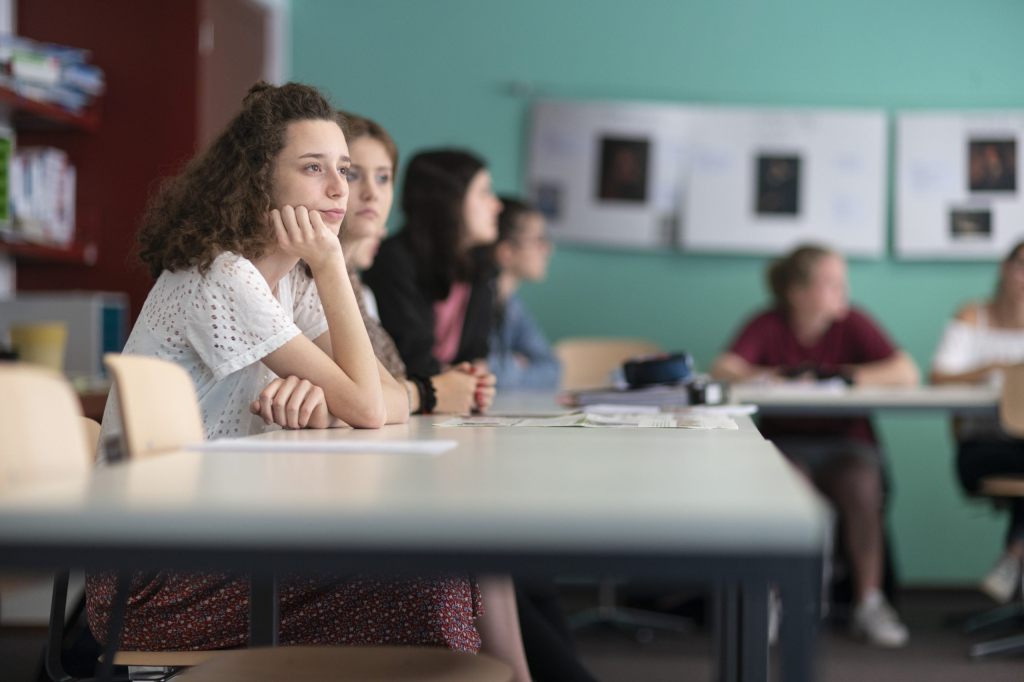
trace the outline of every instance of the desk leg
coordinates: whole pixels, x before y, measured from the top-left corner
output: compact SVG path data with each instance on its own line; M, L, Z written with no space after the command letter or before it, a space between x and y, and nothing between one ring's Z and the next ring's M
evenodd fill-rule
M271 576L255 575L250 578L250 635L249 642L251 647L266 646L274 646L278 645L279 613L279 603L276 579Z
M738 666L739 654L739 587L733 582L720 582L715 586L714 597L714 612L715 632L714 643L717 666L715 679L719 682L737 682L739 670Z
M129 597L132 574L128 572L119 572L117 577L115 594L108 622L107 641L104 648L103 658L95 679L99 682L106 682L113 680L114 660L115 655L119 648Z
M809 682L815 679L815 650L820 618L822 567L821 560L801 559L792 562L792 570L788 571L780 584L783 607L781 626L780 656L781 678L787 682Z
M739 678L745 682L767 682L768 678L769 653L768 636L768 586L764 579L746 579L743 584L741 599L740 668Z

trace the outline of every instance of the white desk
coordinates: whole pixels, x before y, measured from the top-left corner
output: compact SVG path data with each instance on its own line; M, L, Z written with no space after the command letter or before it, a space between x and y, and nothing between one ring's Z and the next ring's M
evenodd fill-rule
M757 404L760 414L767 416L866 416L878 411L943 411L963 415L995 415L999 397L999 390L991 387L961 385L925 386L907 388L879 387L823 388L784 384L736 384L731 387L732 402Z
M523 574L607 574L681 582L712 581L733 588L729 617L743 626L725 636L722 678L767 679L765 604L767 582L779 584L786 604L781 655L783 680L811 680L823 556L830 544L831 516L825 504L745 419L741 431L696 431L676 429L494 428L434 428L433 417L375 431L330 430L266 434L271 439L456 439L458 447L439 456L273 452L178 453L98 470L90 479L23 490L0 499L0 567L51 568L70 565L90 569L230 569L260 575L290 571L389 572L446 570L507 571Z

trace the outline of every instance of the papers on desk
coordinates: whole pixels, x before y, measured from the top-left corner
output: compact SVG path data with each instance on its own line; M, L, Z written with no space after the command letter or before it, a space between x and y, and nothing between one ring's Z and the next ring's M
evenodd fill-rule
M484 416L456 417L434 424L439 427L596 427L718 429L737 430L738 426L734 420L724 415L672 413L606 413L574 412L561 415L538 417L518 417Z
M323 439L311 440L303 439L233 438L208 441L188 448L195 451L206 452L290 452L313 453L353 453L418 454L435 456L455 447L457 442L450 440L368 440L346 439Z

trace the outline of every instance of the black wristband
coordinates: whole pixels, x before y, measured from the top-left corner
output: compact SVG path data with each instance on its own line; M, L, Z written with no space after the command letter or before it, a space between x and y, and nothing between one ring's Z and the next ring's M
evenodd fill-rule
M419 395L420 403L418 413L423 414L432 414L436 406L437 402L436 391L430 378L409 375L408 378L416 385Z

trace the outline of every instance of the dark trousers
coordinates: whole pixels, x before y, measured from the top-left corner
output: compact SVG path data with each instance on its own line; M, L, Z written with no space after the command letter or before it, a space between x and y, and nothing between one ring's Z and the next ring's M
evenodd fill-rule
M515 588L520 626L527 662L534 682L597 682L595 678L583 667L577 655L573 639L553 585L542 581L524 581L516 579Z
M991 476L1014 474L1024 474L1024 440L1014 439L970 439L960 442L958 446L956 465L960 482L966 491L972 494L977 494L982 479ZM1020 498L1007 498L1010 509L1010 523L1007 533L1007 544L1019 539L1024 539L1024 501Z

